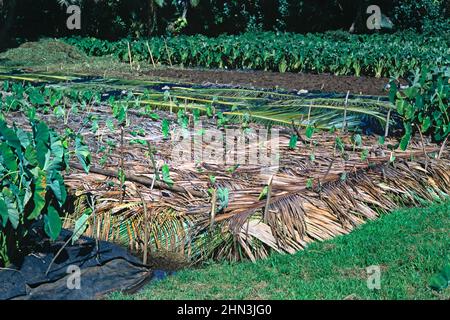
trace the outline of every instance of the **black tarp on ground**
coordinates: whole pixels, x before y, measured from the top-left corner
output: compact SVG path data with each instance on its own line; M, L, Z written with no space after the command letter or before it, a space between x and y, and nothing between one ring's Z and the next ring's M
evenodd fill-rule
M48 267L55 255L63 245L65 241L71 237L71 232L64 230L57 242L51 242L46 241L40 242L36 251L26 256L19 268L15 266L0 271L0 299L33 299L56 300L68 300L91 299L99 298L112 291L124 291L131 292L137 290L151 278L152 272L135 257L129 254L126 249L111 243L83 237L74 245L69 244L56 259L47 275L46 274ZM79 283L79 289L77 289L76 273L70 273L78 267L80 272Z

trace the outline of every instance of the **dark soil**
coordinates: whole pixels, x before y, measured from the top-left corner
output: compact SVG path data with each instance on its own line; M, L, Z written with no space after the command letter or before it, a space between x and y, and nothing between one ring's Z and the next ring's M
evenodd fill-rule
M275 89L316 91L346 93L348 90L352 94L377 95L387 95L387 91L385 87L389 82L388 78L359 77L349 76L336 76L328 74L281 73L261 71L237 71L215 70L183 69L171 69L158 69L145 72L145 75L169 79L173 79L201 84L205 83L246 87L257 88Z

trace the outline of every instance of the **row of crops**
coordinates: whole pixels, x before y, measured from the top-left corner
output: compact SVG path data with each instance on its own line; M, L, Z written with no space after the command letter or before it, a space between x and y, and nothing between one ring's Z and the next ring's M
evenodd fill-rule
M209 38L202 35L188 36L179 36L171 38L156 37L145 40L130 41L126 39L115 42L93 38L70 38L65 40L88 54L94 56L112 55L122 62L137 61L145 61L158 64L213 68L269 70L280 72L298 72L329 73L337 75L345 75L387 77L406 77L413 70L430 66L441 66L449 64L450 50L450 37L445 34L438 36L428 36L407 32L393 34L355 35L342 32L332 32L321 34L266 33L248 33L240 35L223 35L216 38Z

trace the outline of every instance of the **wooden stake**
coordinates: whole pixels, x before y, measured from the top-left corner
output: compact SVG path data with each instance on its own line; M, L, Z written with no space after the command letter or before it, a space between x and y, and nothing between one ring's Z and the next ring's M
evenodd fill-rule
M148 40L146 43L148 51L150 55L151 61L153 65L154 68L156 68L155 62L153 56L151 49L149 45Z
M385 133L384 137L387 138L388 136L389 130L389 126L391 111L392 110L390 106L389 108L386 121Z
M166 50L167 53L170 66L173 67L170 54L167 43L166 39L164 37L164 41Z
M144 245L143 260L143 264L146 265L147 264L148 252L148 214L147 207L146 203L142 194L139 190L139 186L136 186L136 191L138 194L140 198L143 205L144 215Z
M131 43L127 42L128 51L129 59L130 68L132 71L132 60L131 49L130 44Z
M310 120L312 107L310 104L309 108L308 113L307 123L308 121L308 127L310 124Z
M428 171L428 160L429 158L427 153L426 152L424 139L422 133L418 124L416 124L416 126L418 129L421 139L423 152L425 157L425 170Z
M120 159L121 177L122 177L125 175L124 170L123 148L124 142L124 129L122 124L121 127L121 137L120 144L121 142L120 149ZM120 183L121 191L120 204L122 204L124 199L124 184L122 181L122 179L119 180L121 180Z
M438 159L440 159L444 150L449 137L450 136L447 136L443 143L441 147L438 155Z
M214 226L216 211L216 206L217 196L215 187L212 192L212 197L211 212L210 229L210 231L212 231Z
M346 130L346 129L347 123L346 125L347 119L346 120L347 116L347 112L348 100L350 92L351 91L347 91L347 93L346 97L345 102L344 117L342 127L342 131L345 132Z
M269 179L268 183L267 187L268 186L266 202L264 211L264 215L263 217L264 223L267 223L269 210L271 195L273 179L274 175L272 175Z

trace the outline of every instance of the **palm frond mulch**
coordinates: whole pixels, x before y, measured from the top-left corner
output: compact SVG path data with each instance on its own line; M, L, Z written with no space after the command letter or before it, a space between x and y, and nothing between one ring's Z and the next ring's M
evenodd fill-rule
M363 147L353 149L349 135L341 135L342 141L347 141L344 156L334 149L335 134L321 133L315 138L316 146L303 145L295 150L288 150L289 135L280 136L281 156L279 170L274 174L263 172L259 166L242 164L236 168L206 162L178 165L163 156L169 154L170 143L155 142L161 157L158 164L170 163L173 187L155 180L151 161L145 154L145 148L126 148L126 174L128 178L124 201L120 203L122 193L118 188L117 174L118 158L103 168L93 167L89 175L79 172L72 172L68 177L67 183L80 195L95 199L95 221L87 233L103 239L127 243L133 250L142 251L146 225L149 239L149 250L178 252L191 261L197 261L211 258L236 260L247 258L254 260L267 257L271 251L293 253L304 248L312 241L320 241L348 233L366 221L371 220L402 206L420 206L432 201L442 201L450 195L450 163L448 150L429 143L424 149L420 140L414 141L407 152L391 151L387 147L378 145L374 137L364 137ZM207 189L211 187L210 176L216 177L215 188L229 188L229 200L226 208L217 213L218 201ZM361 153L364 148L369 149L368 158L361 161ZM269 195L261 197L262 192L269 184L271 180ZM385 145L396 144L396 140L387 140ZM316 157L311 161L312 148ZM248 144L247 148L256 147ZM111 180L116 183L111 187Z
M149 252L173 252L194 263L205 259L254 260L267 257L270 252L293 253L304 248L310 243L349 233L367 220L372 220L399 207L427 205L430 201L442 201L450 195L450 156L448 148L415 138L404 152L395 147L399 141L388 138L382 146L376 136L363 136L361 145L357 146L352 141L352 134L339 131L332 133L325 131L315 133L311 140L304 138L294 150L289 149L290 129L280 128L279 168L272 168L242 163L237 166L225 165L204 159L200 162L177 163L171 160L173 141L162 140L160 124L131 114L130 125L125 129L123 149L119 131L111 131L105 124L105 113L98 111L100 128L94 134L88 127L81 131L92 151L93 158L90 174L85 174L79 165L74 164L64 180L76 197L75 213L66 217L65 227L73 228L75 219L90 206L94 211L86 232L88 236L121 243L142 254L145 246ZM145 129L146 134L141 139L149 142L157 151L154 162L149 158L147 146L131 142L137 138L129 133L138 127ZM159 174L162 164L168 164L173 186L156 179L154 164ZM246 147L236 152L241 153L260 147L251 130L248 134ZM99 147L105 140L116 147L104 164L101 160L106 152ZM126 178L125 191L121 191L118 176L121 160L122 153ZM228 200L224 209L220 210L219 188L229 190ZM49 124L61 129L61 122L48 114L45 119ZM80 129L83 119L75 117L67 126ZM24 116L9 119L25 126ZM264 152L271 150L269 140L263 147ZM336 137L342 141L341 148L336 147ZM164 113L163 117L174 118L173 114ZM263 128L259 125L252 124L252 129ZM211 176L215 177L215 184L211 184Z

